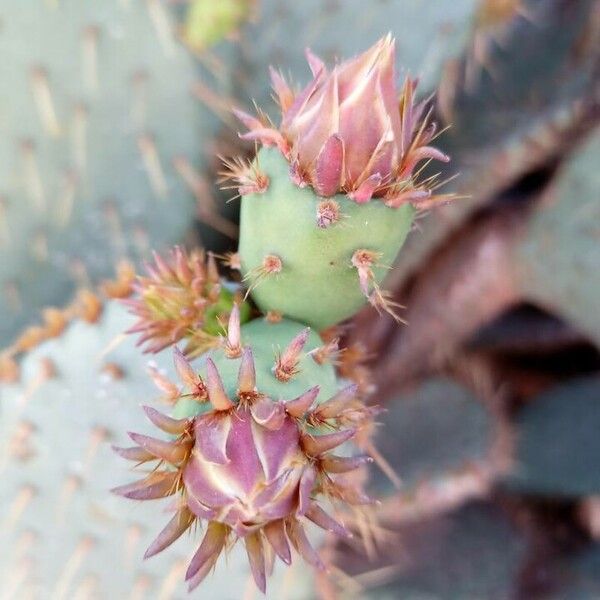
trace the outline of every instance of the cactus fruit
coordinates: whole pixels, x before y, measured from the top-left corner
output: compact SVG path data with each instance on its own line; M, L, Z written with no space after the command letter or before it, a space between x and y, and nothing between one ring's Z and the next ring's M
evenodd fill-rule
M425 103L414 104L415 82L407 78L400 96L400 111L397 106L393 40L388 35L362 55L339 65L329 72L322 61L308 51L307 57L314 78L299 94L294 94L280 74L272 70L273 84L282 113L281 126L276 130L263 115L256 118L238 110L238 116L250 130L242 138L261 142L265 147L259 152L253 165L233 165L231 176L243 197L239 249L242 271L257 304L263 310L273 310L321 329L331 326L353 314L366 301L393 314L394 310L379 285L403 243L412 222L415 204L431 200L436 181L429 179L420 180L416 167L421 161L434 159L447 161L448 157L429 145L435 133L435 124L429 124ZM257 236L256 231L269 231L269 236ZM249 185L252 178L261 184Z
M142 565L139 561L154 535L156 508L145 503L131 506L109 492L110 488L131 476L110 446L125 444L128 429L151 434L151 427L140 420L140 402L152 407L146 410L164 410L165 402L159 398L132 338L121 335L134 321L123 306L114 301L107 304L95 323L75 322L68 326L60 337L43 343L25 358L22 365L22 381L0 387L0 507L0 574L0 597L69 598L82 597L117 598L181 598L184 594L182 578L190 547L184 543ZM203 590L211 598L242 598L251 576L244 550L232 548L226 564L219 565ZM277 568L270 583L272 593L268 598L314 599L313 583L293 566L291 574ZM152 371L165 377L174 375L171 350L153 356Z
M175 438L167 441L136 434L129 434L137 446L117 450L123 457L142 465L157 460L165 469L152 468L144 479L115 489L117 493L129 498L147 500L178 495L172 518L146 552L147 557L160 552L176 540L199 519L208 523L204 537L186 572L190 590L199 585L213 567L222 551L240 537L244 541L254 579L263 594L275 555L288 565L292 561L288 540L303 558L316 568L324 569L324 564L308 540L302 522L307 519L326 530L342 535L349 535L343 526L327 514L318 502L318 495L342 504L361 505L371 501L355 487L349 486L339 474L355 470L369 458L337 456L330 451L351 439L373 414L356 397L356 385L337 390L332 365L318 365L304 350L309 338L309 331L292 322L284 321L274 324L259 319L241 328L235 318L228 328L228 344L222 351L219 362L207 355L202 378L179 351L175 350L175 366L185 387L175 411L176 420L146 408L147 416L159 429ZM289 331L297 333L274 360L270 344L284 339ZM269 360L265 361L265 345ZM325 400L332 389L334 395Z
M193 97L192 85L207 74L199 72L192 58L172 38L168 13L163 1L98 3L69 0L54 3L37 0L27 7L22 3L0 2L1 39L4 66L0 75L0 87L11 92L0 99L0 255L0 307L4 317L0 324L0 345L4 345L42 306L62 304L77 285L109 275L118 259L147 257L149 247L157 249L181 241L193 222L196 211L195 200L188 186L205 164L205 144L220 128L220 121Z

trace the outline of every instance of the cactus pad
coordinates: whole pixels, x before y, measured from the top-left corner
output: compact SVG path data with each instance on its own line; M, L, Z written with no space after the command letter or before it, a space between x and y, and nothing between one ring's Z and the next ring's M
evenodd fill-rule
M131 3L115 1L100 3L66 0L54 3L37 0L29 6L7 2L0 3L1 43L5 65L0 76L0 87L11 92L0 99L0 249L0 309L5 316L0 325L1 346L42 306L63 303L76 285L111 274L118 259L147 257L149 246L158 250L183 238L195 216L195 200L187 185L204 162L203 146L217 130L220 122L192 96L192 85L201 77L191 57L173 39L167 7L161 0Z
M97 324L75 323L59 338L44 343L24 360L22 383L0 388L0 472L3 483L0 489L1 522L0 593L13 597L112 597L180 598L184 595L183 574L197 534L181 540L171 552L142 563L142 554L162 525L155 506L143 504L132 505L110 493L108 489L132 477L125 463L114 453L110 445L126 443L128 429L150 433L153 427L140 418L140 402L161 409L157 391L147 374L146 363L130 338L121 335L134 321L120 304L109 304ZM242 596L251 576L243 549L232 549L228 564L218 565L214 574L204 582L204 592L217 600ZM294 565L290 573L277 568L270 585L272 599L286 594L296 600L313 598L312 583ZM171 351L155 355L156 366L169 375L173 372Z

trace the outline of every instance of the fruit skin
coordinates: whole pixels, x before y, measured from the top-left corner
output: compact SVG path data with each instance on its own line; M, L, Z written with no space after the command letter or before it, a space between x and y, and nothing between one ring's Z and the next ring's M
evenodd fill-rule
M377 201L359 205L342 194L333 197L340 207L340 220L323 229L317 225L317 209L321 200L311 188L299 188L290 180L288 162L275 148L262 148L257 156L257 163L270 180L269 187L264 193L247 195L242 198L239 252L242 264L242 271L252 290L252 297L262 311L281 311L285 316L305 323L320 330L335 324L352 315L367 302L359 286L357 270L351 263L355 250L366 249L381 254L372 270L378 284L384 279L411 228L415 211L408 203L394 210ZM260 270L265 255L277 255L282 262L282 272L263 277L253 286L253 274Z
M271 323L263 319L256 319L242 326L241 333L243 345L251 345L254 351L257 378L260 384L260 390L274 400L290 400L301 395L308 389L316 385L320 385L320 392L315 402L318 403L331 397L338 389L339 385L332 365L326 363L321 365L314 361L308 353L324 345L315 331L310 331L303 352L298 358L298 373L287 382L280 382L274 375L272 370L278 353L284 350L291 340L306 328L300 323L285 319L277 323ZM201 376L206 380L206 359L211 358L221 374L226 393L231 397L235 396L237 388L237 378L241 357L228 358L221 348L215 348L202 355L195 364ZM202 407L195 400L183 399L176 404L174 411L174 418L186 418L199 413Z

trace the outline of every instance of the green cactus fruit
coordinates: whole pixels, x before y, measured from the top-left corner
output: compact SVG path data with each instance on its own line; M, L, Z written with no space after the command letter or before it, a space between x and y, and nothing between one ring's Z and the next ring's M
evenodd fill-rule
M4 65L0 74L0 87L8 92L0 98L0 286L0 346L4 345L42 306L63 304L77 285L111 275L115 264L123 258L137 259L148 256L149 247L159 250L183 239L193 223L196 212L194 184L206 164L207 142L222 126L218 118L194 97L193 88L200 79L205 87L227 87L227 77L220 83L198 69L192 57L173 39L168 11L163 0L99 3L70 0L51 2L36 0L28 4L0 2L1 48Z
M192 0L189 5L182 34L184 42L194 50L201 51L211 47L225 38L234 34L243 23L250 17L255 0L220 0L216 2L212 0Z
M600 493L600 472L598 468L598 458L600 451L600 440L598 434L600 426L600 404L597 397L600 392L600 378L590 377L569 382L551 389L531 401L517 416L517 438L518 442L514 469L507 481L510 487L527 493L549 496L576 497Z
M544 202L532 215L521 242L515 248L514 264L518 267L520 287L527 298L566 319L600 346L600 316L597 309L600 290L598 274L600 267L600 245L598 241L600 218L600 205L597 200L600 187L600 174L596 166L600 150L600 134L597 130L564 167L555 186L550 191Z
M240 252L242 271L255 300L263 310L272 310L322 329L353 315L367 300L376 308L397 316L379 284L391 266L411 226L416 204L447 199L435 193L439 182L434 178L420 178L422 162L431 159L447 162L450 158L431 145L436 133L436 123L430 123L426 102L415 102L417 82L407 77L399 90L395 68L395 40L388 34L359 56L328 69L322 60L309 51L306 56L314 78L297 93L277 71L271 70L272 82L281 112L281 123L276 127L260 111L257 118L239 110L236 114L249 131L240 137L261 142L263 146L254 163L247 165L241 161L227 163L230 178L242 197Z
M244 275L254 300L263 311L276 311L321 330L354 314L366 301L359 280L359 268L352 263L356 251L365 250L375 256L370 267L378 284L384 279L412 225L415 210L408 204L393 210L378 201L360 205L340 194L325 200L317 196L311 188L299 188L288 178L289 164L277 150L265 148L258 153L257 163L269 179L268 189L263 193L244 196L242 201L239 251ZM280 260L269 273L269 257Z
M148 361L141 357L132 337L121 337L134 320L119 303L110 303L96 324L78 322L69 326L62 337L44 343L23 360L21 382L0 387L0 548L0 596L10 597L184 598L183 572L197 541L195 533L181 540L171 551L142 563L143 552L164 524L156 505L141 503L132 506L109 492L110 488L132 477L129 469L110 446L127 443L126 431L133 430L151 434L152 426L140 417L140 402L160 410L165 406L147 373ZM251 577L244 549L232 548L227 564L220 564L204 584L203 592L216 600L242 597ZM313 581L295 560L290 572L277 567L270 583L270 598L288 597L297 600L314 599ZM153 356L153 368L169 376L174 373L171 350Z
M272 323L264 319L255 319L241 327L241 346L252 346L257 380L260 386L260 391L276 401L296 398L314 386L319 386L320 391L314 402L319 403L334 395L338 389L338 385L333 366L327 363L319 364L311 357L311 353L324 345L316 332L307 329L304 325L287 319ZM198 360L201 375L206 379L206 359L211 358L220 373L226 393L234 398L237 388L238 373L240 366L241 354L233 357L227 346L209 351ZM278 359L299 335L303 343L293 360L293 376L278 378L276 374ZM203 406L193 400L182 398L175 407L175 415L179 418L190 417L202 410L210 409L209 405Z

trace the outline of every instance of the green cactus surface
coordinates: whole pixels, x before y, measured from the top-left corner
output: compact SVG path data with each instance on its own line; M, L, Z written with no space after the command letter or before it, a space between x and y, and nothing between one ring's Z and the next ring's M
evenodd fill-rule
M244 196L242 200L240 242L239 249L243 273L257 305L264 311L272 310L321 330L351 316L367 301L360 288L357 270L351 262L356 250L366 249L379 255L372 270L377 284L382 281L392 265L412 225L414 210L409 204L394 210L377 201L360 205L342 195L331 198L339 207L339 219L322 228L317 222L319 206L322 201L311 188L299 188L290 180L288 163L277 150L264 147L257 156L257 164L270 180L265 193ZM263 263L268 256L278 257L282 263L280 272L264 274Z
M301 333L306 328L299 323L287 320L276 323L271 323L263 319L256 319L242 326L242 343L251 347L253 351L258 389L275 401L294 399L316 385L320 386L320 393L314 402L319 403L334 395L338 388L335 373L331 364L319 364L310 356L310 352L317 349L323 345L317 334L311 331L302 352L298 358L297 373L286 382L278 380L272 372L279 353L283 352L295 336ZM232 397L236 394L240 357L228 358L221 347L208 352L200 358L197 364L201 376L206 379L205 367L203 363L208 356L213 360L222 378L226 393ZM183 399L179 401L175 411L177 418L187 417L198 413L202 407L196 401Z
M514 598L518 588L518 576L524 563L526 548L526 540L498 507L483 503L473 503L450 515L426 521L416 526L408 526L397 531L399 546L387 554L395 558L395 576L390 577L391 581L367 591L362 598L376 600L395 600L399 598L438 600L457 600L481 598Z
M119 303L108 304L98 324L73 323L62 337L44 343L24 359L22 382L0 388L0 507L0 596L5 597L117 598L140 597L151 599L184 598L183 572L199 541L196 533L182 538L171 550L142 563L144 550L164 525L159 507L152 503L131 504L109 492L110 488L131 478L130 469L110 446L127 444L127 430L152 433L154 427L143 419L140 403L165 411L159 392L147 375L147 360L141 357L132 337L122 338L122 332L132 324L132 318ZM203 584L202 593L216 600L242 598L251 574L244 549L238 544ZM298 558L289 572L277 566L268 597L307 600L314 597L312 578L305 577ZM154 367L175 380L171 350L153 356Z
M426 478L431 479L456 471L464 466L486 461L494 443L495 425L492 415L470 390L451 380L443 378L429 379L418 387L388 403L385 418L385 426L380 430L376 439L378 448L394 468L402 481L404 490L408 491ZM377 474L374 484L383 494L389 486L382 474Z
M75 0L10 2L0 1L0 48L4 65L0 73L0 86L5 92L0 99L0 308L0 345L4 345L43 305L64 303L76 285L111 275L118 259L147 257L150 248L160 250L182 239L193 223L197 205L190 188L192 173L199 174L205 163L207 143L220 127L220 121L192 95L192 87L203 78L205 86L218 85L208 74L200 72L191 56L174 40L167 5L161 0L141 2L108 1L99 3Z
M600 380L597 376L565 383L550 390L533 399L517 416L517 447L514 471L508 479L508 485L526 493L548 496L576 497L600 493L600 471L597 466L600 453L600 404L597 399L600 392Z
M519 266L521 286L525 295L535 302L565 318L581 331L592 337L596 344L600 344L600 316L597 309L600 295L600 245L598 241L600 233L600 205L597 200L600 187L600 175L597 166L600 149L600 133L596 132L575 154L563 169L555 186L542 206L534 212L522 241L515 249L515 264Z

